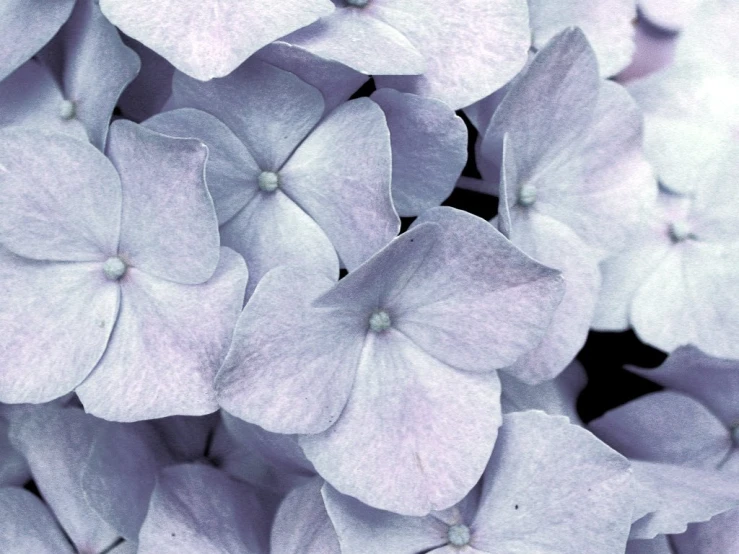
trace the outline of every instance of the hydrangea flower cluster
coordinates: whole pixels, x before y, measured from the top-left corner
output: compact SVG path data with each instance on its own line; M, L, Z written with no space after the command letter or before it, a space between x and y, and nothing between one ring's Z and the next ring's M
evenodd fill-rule
M739 7L729 0L441 0L5 0L0 7L0 553L18 554L737 554L739 543L739 58L729 46L739 23ZM586 418L579 402L604 368L584 367L578 359L596 335L630 332L666 358L657 369L626 368L653 383L648 395L635 391Z

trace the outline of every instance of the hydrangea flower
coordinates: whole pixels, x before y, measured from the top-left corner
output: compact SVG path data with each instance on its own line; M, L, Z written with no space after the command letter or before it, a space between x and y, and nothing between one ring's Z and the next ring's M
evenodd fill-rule
M500 421L499 383L495 370L508 365L538 343L562 294L562 283L557 273L527 258L483 220L449 207L426 211L413 228L336 284L319 274L278 267L263 278L239 320L231 349L215 381L220 405L230 413L273 432L300 434L300 444L318 472L338 489L376 507L416 516L447 507L461 498L479 478L494 443Z
M506 552L548 553L592 552L620 554L624 553L631 517L631 479L629 465L625 459L581 427L568 423L565 417L547 415L539 410L506 415L479 490L475 489L457 505L446 510L434 512L423 518L398 515L371 508L325 484L322 492L328 514L338 536L342 554L372 554L376 553L415 554L422 552L449 554L460 552L475 554Z
M271 42L332 12L334 7L329 0L284 0L278 3L268 0L210 0L206 2L193 0L100 0L100 7L107 18L124 32L161 55L181 71L192 77L203 81L227 75L258 50Z
M205 176L218 214L222 243L244 255L251 276L247 297L267 271L280 263L325 268L327 276L336 279L339 268L336 250L345 268L354 269L397 235L400 223L392 204L390 185L392 168L390 136L382 110L371 100L364 98L345 103L324 117L324 101L319 91L290 73L254 58L226 78L202 84L180 73L175 76L170 107L182 108L159 114L144 124L148 127L171 136L196 137L209 146L210 154Z
M211 382L227 347L245 287L246 271L242 258L228 249L220 249L215 211L203 179L207 149L197 141L168 138L122 120L111 125L107 149L110 161L92 146L63 135L21 129L4 131L0 156L0 187L5 213L0 224L0 283L4 300L0 313L3 360L0 375L0 401L42 403L75 389L88 412L111 419L132 420L176 414L203 414L217 409Z
M606 77L616 74L628 65L634 52L634 27L633 22L637 15L635 0L603 0L595 2L588 0L528 0L530 12L530 20L534 48L541 49L552 38L567 27L578 26L587 37L596 55L601 74Z
M5 0L0 7L0 82L36 54L53 37L68 18L75 4L75 0L58 0L51 2L44 0Z
M620 330L632 325L641 340L669 352L681 345L692 344L714 357L739 358L739 298L725 292L735 290L739 285L739 220L734 207L739 200L739 163L705 167L702 179L692 196L684 197L662 192L655 206L630 248L601 264L603 283L592 326L605 330ZM739 159L739 148L732 148L735 159Z
M736 3L720 0L705 3L681 34L677 44L673 63L664 70L629 84L628 88L645 114L645 150L662 184L670 190L684 194L695 190L705 179L705 171L714 172L718 166L732 166L737 162L732 150L739 136L739 55L730 46L739 23L739 7Z
M285 37L285 41L304 48L319 56L338 61L363 73L375 75L379 85L439 99L456 109L469 105L498 89L514 76L524 65L530 41L527 6L525 0L436 0L432 2L417 0L334 0L335 11L316 22Z

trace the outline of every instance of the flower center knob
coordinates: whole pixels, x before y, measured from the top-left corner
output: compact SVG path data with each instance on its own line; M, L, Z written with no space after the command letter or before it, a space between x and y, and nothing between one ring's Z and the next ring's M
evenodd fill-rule
M449 527L448 532L448 540L451 545L459 547L464 546L468 544L470 540L470 532L469 528L465 525L461 524L456 524Z
M103 271L107 279L113 281L119 280L125 273L127 269L127 265L118 257L110 257L104 262Z
M518 204L525 206L529 206L533 204L536 200L537 196L537 190L536 186L529 184L525 184L519 189L518 200Z
M388 313L382 310L378 310L372 314L369 320L369 326L372 331L379 333L387 330L391 325L391 319Z
M346 3L351 6L356 7L365 7L369 2L369 0L346 0Z
M278 188L279 184L279 177L277 173L270 171L263 171L258 178L258 184L260 189L266 192L273 192Z
M70 120L74 118L76 114L76 106L74 102L69 100L64 99L60 104L59 109L59 116L64 120Z
M669 228L669 232L670 236L674 242L682 242L686 240L694 237L687 223L683 221L677 221L670 224Z

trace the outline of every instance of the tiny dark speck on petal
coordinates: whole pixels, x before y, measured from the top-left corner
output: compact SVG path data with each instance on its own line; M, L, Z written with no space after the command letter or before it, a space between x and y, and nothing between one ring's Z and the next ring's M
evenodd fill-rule
M516 511L517 510L519 509L519 505L517 503L515 506Z

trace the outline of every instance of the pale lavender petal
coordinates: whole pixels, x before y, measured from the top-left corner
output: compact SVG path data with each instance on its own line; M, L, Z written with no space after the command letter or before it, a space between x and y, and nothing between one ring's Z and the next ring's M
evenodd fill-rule
M0 117L0 127L17 126L31 127L68 134L84 141L88 140L84 126L77 119L64 117L65 99L62 90L48 67L35 59L31 59L6 78L0 82L0 103L3 107Z
M308 308L311 301L333 285L333 281L324 275L285 267L274 269L262 279L238 321L230 350L217 376L215 384L219 404L230 413L246 421L255 423L270 431L284 433L316 433L324 430L337 420L348 398L354 378L354 368L359 361L366 329L339 311L331 309L317 310Z
M27 481L31 479L28 466L24 458L11 444L8 437L8 424L0 413L0 487L11 486L23 486Z
M193 107L209 113L219 119L242 141L256 161L261 170L277 171L323 116L324 110L323 98L319 90L292 74L255 58L251 59L227 77L202 83L177 72L174 77L172 97L167 105L170 108Z
M179 462L189 462L197 460L202 461L206 448L211 448L220 426L220 418L218 413L213 413L201 416L183 416L179 415L155 419L148 422L156 434L158 446L165 450L169 459Z
M280 188L316 221L332 241L344 266L351 271L392 240L399 232L400 222L392 203L390 186L392 169L390 136L383 112L375 103L364 97L344 104L328 116L303 142L280 171Z
M91 445L89 455L81 470L81 483L86 500L102 519L112 526L121 536L130 541L136 541L146 514L160 464L155 446L155 436L144 424L128 425L119 424L109 426L96 432Z
M264 515L252 488L229 477L226 473L202 464L170 466L160 472L139 538L139 554L202 554L206 552L227 552L231 554L261 554L267 550L266 537L262 537L260 532Z
M13 487L1 487L0 492L0 551L6 554L75 554L75 550L66 538L49 510L40 499L24 489Z
M110 420L131 421L175 415L203 415L217 410L213 385L213 379L225 356L238 315L247 279L247 272L242 257L227 248L222 248L219 265L211 279L199 285L182 285L150 276L132 267L121 280L121 305L117 323L105 354L94 371L76 391L87 411Z
M172 81L175 69L169 62L159 55L139 42L126 35L121 35L123 42L136 53L140 60L141 66L139 73L124 90L119 99L118 105L125 116L129 119L139 122L153 116L161 111L164 105L171 95L172 89Z
M739 524L739 508L715 516L708 522L689 525L687 532L671 537L678 554L712 554L736 552L739 547L739 535L737 531Z
M409 39L392 24L387 23L377 17L377 7L373 6L359 10L352 7L341 7L312 25L295 32L284 38L286 42L300 47L320 57L343 64L365 74L381 74L416 75L424 72L426 65L423 56Z
M601 438L620 452L631 458L703 468L715 468L732 448L731 436L725 426L699 402L687 396L671 391L662 391L641 397L610 411L589 423L589 427Z
M734 475L724 472L702 470L674 465L633 461L632 467L639 489L639 502L649 503L649 513L633 523L630 534L630 539L650 539L660 534L682 534L687 528L689 523L704 522L716 515L739 507L739 483Z
M424 515L433 510L445 509L462 499L479 479L490 455L500 422L500 383L494 372L484 374L458 371L430 355L400 332L390 328L381 334L372 332L367 336L351 394L338 422L321 434L300 436L300 444L320 475L341 492L352 496L371 506L405 515Z
M506 415L484 478L482 498L473 526L472 546L486 552L596 552L604 554L620 554L624 552L631 522L632 503L631 480L628 461L596 438L591 433L560 416L548 416L542 412L529 411Z
M0 48L0 81L28 60L46 44L56 33L69 16L75 3L75 0L59 0L51 2L44 0L4 0L0 8L0 35L2 42Z
M279 189L271 192L259 191L240 212L221 227L221 240L223 245L232 248L243 256L249 269L250 277L245 296L249 298L264 275L270 270L280 265L289 265L323 273L334 281L339 273L339 259L331 242L319 225Z
M699 400L712 412L718 416L727 427L739 422L739 407L736 400L739 396L739 362L735 360L727 360L708 356L693 346L685 346L675 350L659 368L646 370L630 367L629 370L669 388L682 392Z
M62 408L47 405L29 408L19 417L14 418L11 424L10 437L13 444L26 457L36 484L43 497L78 550L98 552L109 546L118 536L118 532L96 514L86 501L82 485L82 473L95 432L103 432L113 424L94 418L75 408Z
M324 511L328 511L328 515L337 535L343 554L383 554L392 552L394 554L416 554L424 552L447 543L448 525L432 515L423 517L403 516L370 507L349 496L343 495L327 484L323 486L321 504L325 500Z
M270 550L271 554L342 554L336 532L327 512L321 492L323 481L319 478L315 478L304 485L296 488L287 495L280 505L273 524L271 533Z
M334 6L327 0L287 0L277 3L270 0L251 0L247 2L236 0L218 0L206 3L195 0L152 0L142 3L135 0L100 0L101 9L108 19L126 33L161 55L186 74L203 81L227 75L261 47L286 34L332 12Z
M256 57L279 68L297 75L302 80L321 91L324 99L326 113L330 112L346 101L367 81L369 77L337 62L319 57L300 47L280 41L275 41L258 52Z
M0 133L0 193L3 199L3 216L0 220L0 243L15 253L28 258L43 260L84 261L103 261L109 256L115 255L118 244L121 206L120 180L114 168L102 154L92 146L65 135L19 128L5 130Z
M427 66L423 74L417 77L381 77L377 84L421 95L434 97L445 102L455 109L469 105L490 94L510 80L525 64L530 43L527 3L521 0L469 0L461 3L456 0L384 0L371 7L378 17L404 34L423 54Z
M690 22L692 14L696 9L704 0L639 0L639 7L643 15L651 22L661 27L672 30L678 30Z
M3 299L0 305L0 349L3 353L2 369L0 373L0 401L17 403L24 402L40 403L59 397L71 391L91 372L104 352L117 317L119 296L118 287L105 278L101 263L64 263L32 261L13 255L0 247L0 295Z
M670 538L664 535L660 535L653 539L634 539L627 542L626 554L678 554L671 547L669 542Z
M535 409L544 411L550 415L562 415L568 417L572 423L582 424L576 409L577 397L587 384L587 377L583 366L575 359L568 367L555 378L534 386L525 383L504 372L499 374L502 385L501 403L504 413L531 410Z
M261 171L248 149L224 123L208 113L193 108L182 108L155 115L143 123L144 126L157 132L173 137L198 139L208 147L208 157L205 169L205 176L208 190L212 197L219 224L225 223L241 210L259 192L257 180Z
M193 139L179 139L165 136L128 121L119 120L111 125L107 149L107 153L120 174L123 192L123 203L119 252L126 262L151 275L185 284L203 283L211 277L218 263L219 251L219 239L216 215L211 197L206 188L204 167L208 152L205 144Z
M40 55L56 66L57 75L67 100L73 103L73 118L82 122L91 143L103 151L112 112L123 90L136 76L141 66L138 56L123 43L117 30L101 13L97 0L78 0L69 20L46 49Z
M393 170L392 175L392 191L394 205L400 216L418 216L423 210L440 205L451 193L467 159L467 132L463 122L450 107L439 101L388 89L381 89L370 96L384 111L391 137Z
M441 206L427 211L413 223L435 222L444 230L432 252L427 253L421 265L407 282L395 285L386 304L396 314L397 328L432 355L449 364L466 370L483 371L505 367L530 350L541 340L562 297L564 286L559 272L541 265L524 254L486 221L465 212Z
M601 74L607 77L615 74L627 66L634 52L634 27L633 22L637 14L634 0L602 0L598 2L592 2L588 0L559 0L555 2L548 0L529 0L533 43L536 48L541 48L556 34L567 27L577 26L584 32L597 56Z

